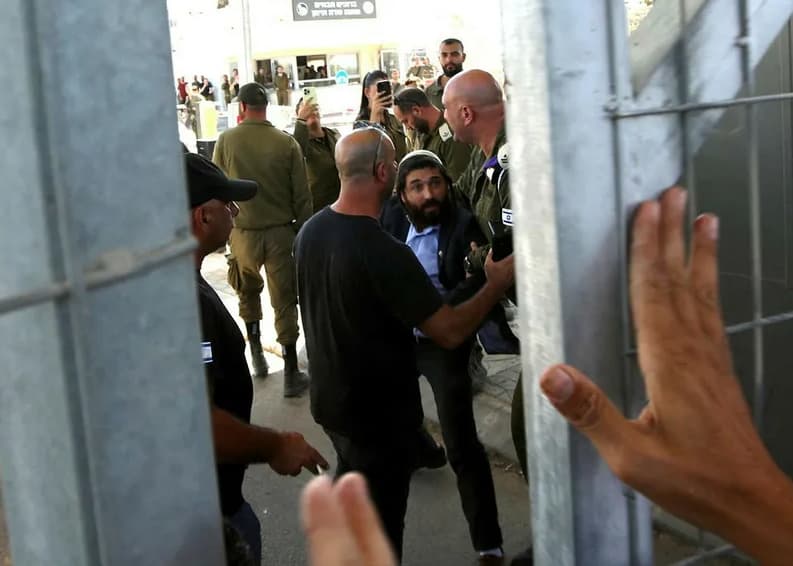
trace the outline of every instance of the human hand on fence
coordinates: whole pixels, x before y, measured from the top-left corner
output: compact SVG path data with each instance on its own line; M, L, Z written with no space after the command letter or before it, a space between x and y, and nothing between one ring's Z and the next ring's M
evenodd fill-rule
M611 469L621 479L669 511L701 527L721 535L769 565L789 561L793 551L793 485L775 465L757 433L734 372L719 305L717 248L718 219L709 215L700 216L694 224L690 258L687 262L683 231L686 194L681 188L672 188L657 201L644 202L635 216L631 248L630 289L640 362L650 402L637 419L628 421L589 378L571 366L561 365L547 369L539 384L552 405L592 442Z
M304 488L301 500L301 511L303 527L307 537L310 566L396 566L396 560L384 533L380 520L369 497L364 478L355 472L343 476L334 485L329 477L323 476L313 480Z

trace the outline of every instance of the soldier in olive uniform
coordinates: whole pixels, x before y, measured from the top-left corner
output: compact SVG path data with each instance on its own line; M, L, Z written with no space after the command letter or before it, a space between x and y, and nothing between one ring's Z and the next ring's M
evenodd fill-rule
M489 245L476 248L468 258L471 269L483 268L485 259L497 234L511 239L512 212L508 178L509 156L505 125L505 108L502 89L493 76L483 70L470 70L457 75L446 83L443 99L445 110L444 116L453 129L455 138L462 142L476 145L469 166L456 182L457 193L473 212L482 230L489 240ZM522 375L513 393L511 419L513 441L524 476L528 480L522 382ZM529 548L512 559L511 566L524 566L533 564L532 548ZM511 300L516 300L514 287L506 294Z
M309 187L312 195L314 213L335 202L339 195L340 189L340 182L334 156L336 144L340 136L338 130L322 127L317 105L310 101L306 103L302 97L296 106L297 118L294 133L294 137L299 143L305 158L308 176Z
M436 107L442 110L444 109L443 100L442 101L444 88L451 78L463 71L463 64L466 58L462 41L454 38L449 38L442 41L439 48L439 61L443 71L443 75L439 76L433 83L426 88L426 93L431 103Z
M275 314L275 327L284 358L285 397L299 396L308 386L308 378L298 370L296 343L299 336L295 266L292 254L293 241L298 230L312 214L312 203L307 181L304 159L299 144L291 137L273 126L266 118L267 94L259 83L249 83L240 88L239 98L244 119L238 126L222 132L216 144L213 161L231 177L257 180L260 189L254 198L241 204L230 239L231 251L229 281L239 296L239 314L246 324L252 354L254 374L260 377L266 376L268 370L262 349L259 324L262 317L261 297L264 282L259 271L264 265L271 304Z
M390 84L388 76L381 70L375 70L367 73L362 82L362 92L360 108L356 120L356 127L363 126L376 125L386 132L394 145L396 152L396 161L399 162L407 152L407 143L404 130L399 120L387 110L393 105L393 96L389 94L378 94L377 83L384 81Z
M289 77L285 72L283 66L279 65L276 70L276 74L274 78L274 83L277 95L277 102L279 106L289 106L289 98L290 82Z
M394 114L408 130L412 130L416 133L414 146L410 150L429 150L440 158L451 178L456 180L467 167L470 161L473 146L455 140L453 132L445 120L441 111L431 104L426 94L419 89L414 88L401 91L394 99Z

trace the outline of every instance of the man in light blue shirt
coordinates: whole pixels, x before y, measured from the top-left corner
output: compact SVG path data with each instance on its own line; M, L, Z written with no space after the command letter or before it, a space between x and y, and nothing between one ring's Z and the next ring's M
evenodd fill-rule
M408 245L447 304L454 305L463 302L476 293L486 280L483 272L465 273L465 260L470 250L470 241L481 243L486 241L472 214L454 203L450 189L452 182L440 159L430 151L420 150L408 154L400 163L397 175L396 194L384 207L381 222L385 230ZM418 368L431 384L438 409L440 425L450 464L457 475L458 489L473 545L481 564L501 564L503 559L501 534L491 470L485 450L478 438L473 414L471 379L468 372L468 362L473 342L473 334L461 347L447 351L415 329Z

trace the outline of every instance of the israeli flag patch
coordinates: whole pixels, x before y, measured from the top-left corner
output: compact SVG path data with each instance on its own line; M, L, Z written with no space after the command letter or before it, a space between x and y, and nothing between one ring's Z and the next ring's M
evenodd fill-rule
M208 364L213 362L213 357L212 346L211 342L202 342L202 358L204 364Z
M502 224L506 226L513 226L513 214L511 209L502 208Z

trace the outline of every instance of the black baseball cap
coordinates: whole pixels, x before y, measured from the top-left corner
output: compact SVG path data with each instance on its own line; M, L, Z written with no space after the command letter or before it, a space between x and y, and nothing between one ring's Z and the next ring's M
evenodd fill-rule
M254 82L243 85L240 89L238 95L238 100L241 102L251 106L267 106L268 102L267 94L264 88L261 84Z
M253 198L258 189L258 184L254 181L228 178L222 170L209 160L200 155L192 153L185 153L184 158L190 204L191 209L197 207L213 199L225 202L236 201L245 201Z

